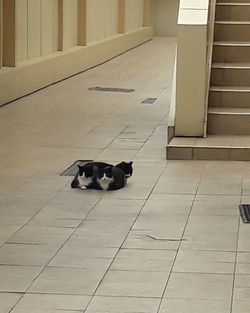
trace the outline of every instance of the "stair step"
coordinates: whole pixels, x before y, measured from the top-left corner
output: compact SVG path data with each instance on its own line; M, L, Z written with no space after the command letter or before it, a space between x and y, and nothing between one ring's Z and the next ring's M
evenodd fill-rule
M250 160L250 136L221 135L209 135L205 138L189 137L174 137L168 145L167 148L167 158L171 159L204 160L231 160L246 161Z
M234 107L249 108L250 106L250 87L240 87L234 86L230 87L218 86L211 86L210 88L209 99L209 106L214 107Z
M221 92L225 92L232 93L230 92L246 93L250 93L250 87L244 86L245 87L239 86L211 86L210 89L210 91Z
M234 2L220 2L222 3L217 3L216 10L216 15L215 17L216 21L226 20L235 21L249 21L250 13L250 3Z
M222 108L214 107L209 107L208 112L208 114L221 115L241 115L239 116L245 115L250 116L250 108L230 108L220 107Z
M217 0L217 4L222 3L226 3L224 2L231 3L250 3L250 0L225 0L227 1L223 0Z
M239 62L216 62L212 64L212 68L216 69L220 68L218 69L250 69L250 63L246 62L247 63Z
M214 38L215 41L238 41L242 42L250 40L250 21L216 21L215 23Z
M250 108L238 108L216 107L209 107L208 112L208 122L207 126L208 130L208 134L233 135L250 135Z
M213 62L231 62L229 63L236 62L243 62L245 63L250 62L250 41L236 42L238 41L215 41L213 47Z
M218 85L221 86L249 86L250 84L250 63L213 63L212 65L211 76L211 84L214 86Z

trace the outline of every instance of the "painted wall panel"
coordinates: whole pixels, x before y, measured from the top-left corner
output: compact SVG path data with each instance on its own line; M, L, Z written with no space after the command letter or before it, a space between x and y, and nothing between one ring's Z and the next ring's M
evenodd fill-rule
M72 47L77 46L78 30L78 0L64 0L63 17L63 45L64 49L67 49Z
M0 0L0 69L2 66L2 0Z
M57 39L58 33L58 1L56 0L41 0L41 54L44 55L51 53L52 53L58 50L58 37Z
M118 0L88 0L87 3L87 42L91 42L103 39L114 35L118 33Z
M17 62L21 62L22 61L27 60L28 56L28 27L27 29L28 21L27 15L28 7L28 0L16 0L16 58Z
M41 1L39 0L28 0L28 59L31 59L37 57L41 55Z
M177 18L179 6L179 0L151 0L151 18L152 24L154 27L155 36L160 37L176 37L177 35Z
M126 31L127 32L140 28L143 26L143 17L144 1L142 0L126 0L126 7L125 12L126 15L125 19Z

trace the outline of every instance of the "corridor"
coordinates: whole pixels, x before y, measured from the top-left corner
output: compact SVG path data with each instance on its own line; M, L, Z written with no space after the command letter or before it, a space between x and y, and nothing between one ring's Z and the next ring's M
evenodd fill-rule
M176 43L174 39L155 38L151 41L96 67L25 97L0 108L0 303L0 313L153 313L249 313L250 301L250 226L241 222L239 217L238 204L250 202L250 167L248 162L192 161L166 161L166 127L171 94L171 85ZM134 162L134 173L124 189L110 192L74 190L70 188L71 178L59 174L78 159L95 160L117 163L123 160ZM134 93L118 93L94 91L88 88L97 87L134 88ZM141 104L145 98L158 98L154 104Z

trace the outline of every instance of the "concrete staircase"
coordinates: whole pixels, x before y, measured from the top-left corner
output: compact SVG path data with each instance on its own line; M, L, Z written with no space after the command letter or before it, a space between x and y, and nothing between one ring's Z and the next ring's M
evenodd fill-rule
M250 160L250 0L217 0L215 23L213 56L209 96L207 132L207 138L173 138L167 149L168 159L210 159L233 160Z

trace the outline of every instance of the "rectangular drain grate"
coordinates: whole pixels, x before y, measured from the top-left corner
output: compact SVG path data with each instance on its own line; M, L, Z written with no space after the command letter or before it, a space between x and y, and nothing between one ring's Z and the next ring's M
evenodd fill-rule
M89 162L93 162L93 160L78 160L76 161L64 171L59 175L62 176L75 176L77 174L78 170L78 165L83 165Z
M240 205L239 206L240 213L243 223L250 223L250 204L242 204Z
M140 103L144 104L152 104L158 99L156 98L147 98Z
M136 90L134 89L119 88L107 87L92 87L88 89L91 91L95 91L110 92L121 92L126 93L133 92Z

